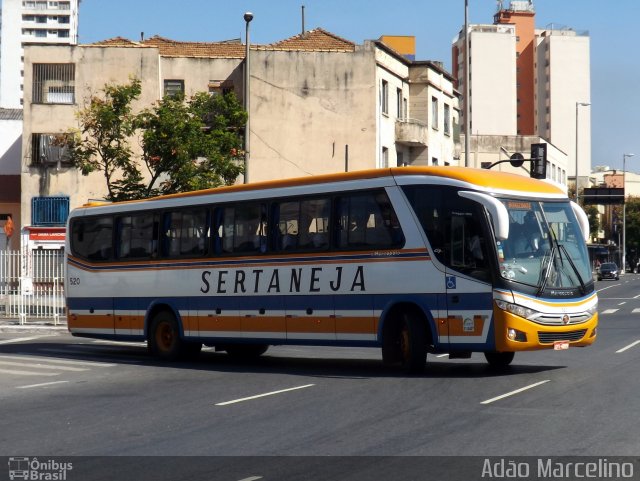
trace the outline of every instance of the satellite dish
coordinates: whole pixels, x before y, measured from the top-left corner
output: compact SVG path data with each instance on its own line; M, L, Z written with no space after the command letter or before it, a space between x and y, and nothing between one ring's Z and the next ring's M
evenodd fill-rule
M515 153L510 156L510 163L513 167L517 168L522 166L524 162L524 156L520 153Z

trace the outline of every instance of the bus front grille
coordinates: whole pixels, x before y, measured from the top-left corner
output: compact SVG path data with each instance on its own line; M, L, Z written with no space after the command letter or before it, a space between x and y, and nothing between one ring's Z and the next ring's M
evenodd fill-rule
M577 341L583 338L586 333L587 329L581 329L581 330L562 332L538 332L538 336L540 344L549 344L553 343L557 341Z

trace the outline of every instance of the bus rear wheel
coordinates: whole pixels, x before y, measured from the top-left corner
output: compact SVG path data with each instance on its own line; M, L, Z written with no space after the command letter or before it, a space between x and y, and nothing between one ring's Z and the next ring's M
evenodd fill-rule
M496 368L505 368L509 366L514 359L515 353L513 352L485 352L484 354L487 361L491 367Z
M166 361L173 361L188 357L195 357L200 351L201 347L201 343L193 343L184 341L180 335L180 331L178 322L173 314L167 311L162 311L155 315L150 326L148 336L148 346L150 353Z
M400 364L403 370L408 373L414 374L423 372L426 365L427 347L427 338L426 323L418 316L409 312L402 312L396 319L390 320L388 325L386 325L383 334L383 344L382 348L383 360L384 364Z

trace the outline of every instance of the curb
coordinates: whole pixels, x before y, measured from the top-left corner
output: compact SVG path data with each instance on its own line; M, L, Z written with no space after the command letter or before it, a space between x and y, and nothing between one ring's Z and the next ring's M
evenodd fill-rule
M40 334L49 332L60 333L64 333L68 332L66 321L55 325L49 322L27 322L24 324L20 324L18 320L14 319L9 320L0 320L0 333L40 333Z

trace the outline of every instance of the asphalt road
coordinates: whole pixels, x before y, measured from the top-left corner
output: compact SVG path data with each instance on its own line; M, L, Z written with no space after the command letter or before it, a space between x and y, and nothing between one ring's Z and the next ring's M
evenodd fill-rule
M420 460L400 463L398 456L475 456L482 457L551 456L640 457L640 275L629 274L618 281L597 281L600 301L600 324L597 342L592 347L518 354L508 372L492 372L480 354L463 361L429 355L426 374L413 378L383 366L379 350L305 347L272 347L261 360L242 364L206 348L197 362L165 365L149 357L143 344L123 344L75 338L65 333L0 333L0 456L130 456L134 458L96 458L94 473L105 471L116 459L126 475L66 479L129 479L133 469L144 470L150 459L157 470L161 459L172 456L241 457L216 459L216 477L197 460L184 465L175 458L161 470L165 476L152 479L186 479L186 469L199 469L211 479L393 479L409 466L425 469ZM453 458L438 458L437 466L444 469Z

